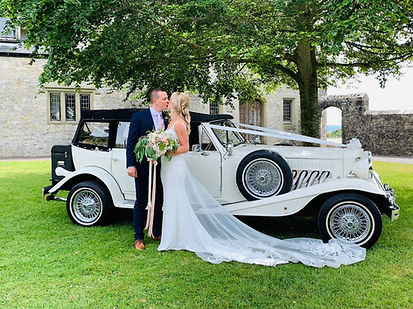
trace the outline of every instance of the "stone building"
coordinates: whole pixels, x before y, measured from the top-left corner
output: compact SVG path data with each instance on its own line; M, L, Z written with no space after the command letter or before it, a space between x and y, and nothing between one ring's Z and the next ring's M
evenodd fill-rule
M20 157L45 156L49 155L51 146L55 144L65 144L70 143L76 128L81 109L105 109L139 107L143 104L137 101L125 100L125 93L108 88L97 89L86 84L77 89L73 87L65 87L55 84L46 84L43 91L39 91L38 78L46 61L45 59L37 59L33 62L30 58L31 51L19 46L19 42L24 39L25 33L20 28L8 34L1 34L6 20L0 18L0 158L9 157ZM192 97L191 102L191 110L207 113L228 113L233 114L235 121L267 127L299 132L300 128L299 113L300 109L298 91L284 88L276 93L268 96L265 102L258 101L242 104L234 103L234 110L228 106L213 104L204 104L200 98Z

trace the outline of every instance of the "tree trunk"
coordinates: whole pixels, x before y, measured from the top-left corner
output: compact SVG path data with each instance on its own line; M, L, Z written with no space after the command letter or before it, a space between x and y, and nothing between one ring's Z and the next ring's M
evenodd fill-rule
M315 52L314 50L308 42L299 42L295 54L295 59L298 70L298 81L301 109L301 131L303 135L315 137L319 137L320 133L318 111L318 91L317 76Z

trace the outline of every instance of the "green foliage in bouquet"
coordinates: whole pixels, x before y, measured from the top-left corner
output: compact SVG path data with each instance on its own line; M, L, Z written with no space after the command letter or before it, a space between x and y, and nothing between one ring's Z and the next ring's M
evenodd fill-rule
M145 155L146 156L155 160L156 160L156 156L154 159L154 155L153 148L151 148L153 152L149 151L148 143L148 137L146 136L142 136L138 141L135 147L134 152L135 153L137 162L141 163ZM149 153L146 152L147 148L148 148Z
M138 162L142 162L143 158L146 157L155 161L164 154L168 160L172 160L172 156L167 152L175 152L178 148L178 143L176 139L173 139L161 129L161 130L151 132L147 135L140 138L137 143L134 150L135 155Z

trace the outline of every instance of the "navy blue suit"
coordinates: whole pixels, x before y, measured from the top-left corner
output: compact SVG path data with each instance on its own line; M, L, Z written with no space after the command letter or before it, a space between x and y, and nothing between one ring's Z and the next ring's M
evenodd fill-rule
M134 151L136 144L140 137L146 135L148 131L152 131L155 127L153 121L149 108L147 109L133 114L130 120L130 124L126 151L127 167L134 166L136 167L138 176L135 180L136 198L133 214L134 222L135 240L143 239L144 235L143 231L146 223L146 213L145 209L148 201L148 188L149 166L148 162L145 157L141 163L136 162L136 157ZM160 171L161 167L158 161L157 169L157 177L154 220L153 225L153 236L161 236L162 222L163 188L161 182ZM165 128L167 125L165 122Z

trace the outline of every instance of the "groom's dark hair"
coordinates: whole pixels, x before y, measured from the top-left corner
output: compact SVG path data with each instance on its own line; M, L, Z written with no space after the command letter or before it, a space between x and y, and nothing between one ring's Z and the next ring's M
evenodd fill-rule
M159 92L164 92L166 91L160 88L156 88L152 90L150 94L150 101L153 102L153 99L157 99L159 95Z

